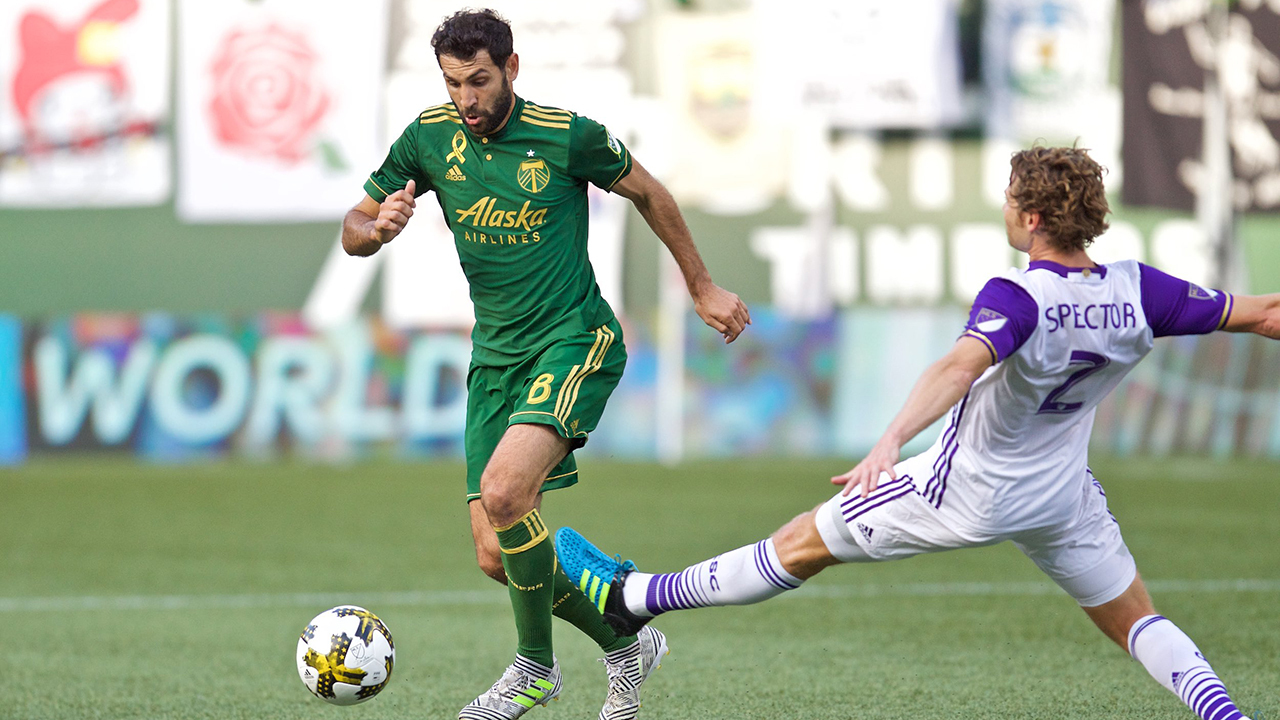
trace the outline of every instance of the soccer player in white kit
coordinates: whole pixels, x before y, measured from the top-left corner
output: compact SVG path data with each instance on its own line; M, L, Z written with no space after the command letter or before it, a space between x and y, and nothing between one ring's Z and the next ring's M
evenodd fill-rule
M1097 626L1204 720L1246 720L1196 645L1171 621L1156 612L1101 489L1087 466L1087 449L1096 406L1152 348L1154 337L1226 331L1280 338L1280 294L1245 297L1203 288L1132 260L1098 265L1085 250L1108 227L1102 168L1081 149L1036 147L1014 154L1004 213L1009 244L1029 256L1029 268L990 280L974 301L966 328L950 351L920 376L903 407L866 459L831 482L845 486L831 500L792 520L767 539L712 558L673 574L646 574L601 552L569 527L558 532L555 545L562 564L619 632L633 633L658 614L672 610L755 603L794 589L829 565L889 560L925 553L1011 541L1076 601ZM899 462L901 446L946 414L946 428L927 452Z

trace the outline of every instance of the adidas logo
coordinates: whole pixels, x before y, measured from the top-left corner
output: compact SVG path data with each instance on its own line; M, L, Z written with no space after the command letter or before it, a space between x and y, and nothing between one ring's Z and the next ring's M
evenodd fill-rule
M856 523L858 529L868 543L871 542L873 531L873 529L860 522Z
M457 165L452 165L444 176L446 180L455 181L464 181L467 179L460 169Z
M1179 672L1173 672L1171 678L1171 684L1173 685L1175 693L1179 690L1179 686L1183 673Z

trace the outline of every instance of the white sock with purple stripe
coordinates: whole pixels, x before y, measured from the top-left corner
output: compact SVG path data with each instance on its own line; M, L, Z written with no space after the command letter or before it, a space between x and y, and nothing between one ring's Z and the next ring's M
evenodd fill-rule
M1143 665L1158 682L1175 694L1203 720L1240 720L1244 717L1228 695L1223 684L1191 639L1172 622L1160 615L1149 615L1138 620L1130 630L1128 640L1130 654Z
M652 617L670 610L757 603L798 587L803 582L786 571L780 561L771 538L723 554L687 568L679 573L651 574L636 572L628 575L623 590L623 600L630 611L641 617Z

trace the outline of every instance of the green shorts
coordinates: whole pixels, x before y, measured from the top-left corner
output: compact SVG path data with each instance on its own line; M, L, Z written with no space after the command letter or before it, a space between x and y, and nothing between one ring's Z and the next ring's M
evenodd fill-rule
M615 318L607 324L556 342L537 354L516 365L501 367L471 366L467 380L467 416L465 434L468 502L479 498L481 477L486 465L508 426L520 423L546 424L571 441L573 450L585 444L588 433L595 429L608 399L620 380L627 359L621 328ZM571 451L548 476L542 487L543 491L571 486L577 482L576 461Z

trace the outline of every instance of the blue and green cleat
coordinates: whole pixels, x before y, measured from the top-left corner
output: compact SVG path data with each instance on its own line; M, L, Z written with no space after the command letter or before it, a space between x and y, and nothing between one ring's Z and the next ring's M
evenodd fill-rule
M621 595L626 576L638 569L631 560L624 561L618 556L608 556L571 528L563 527L556 533L554 542L556 554L566 574L584 593L602 614L607 624L621 636L635 635L652 619L635 615L626 606Z

